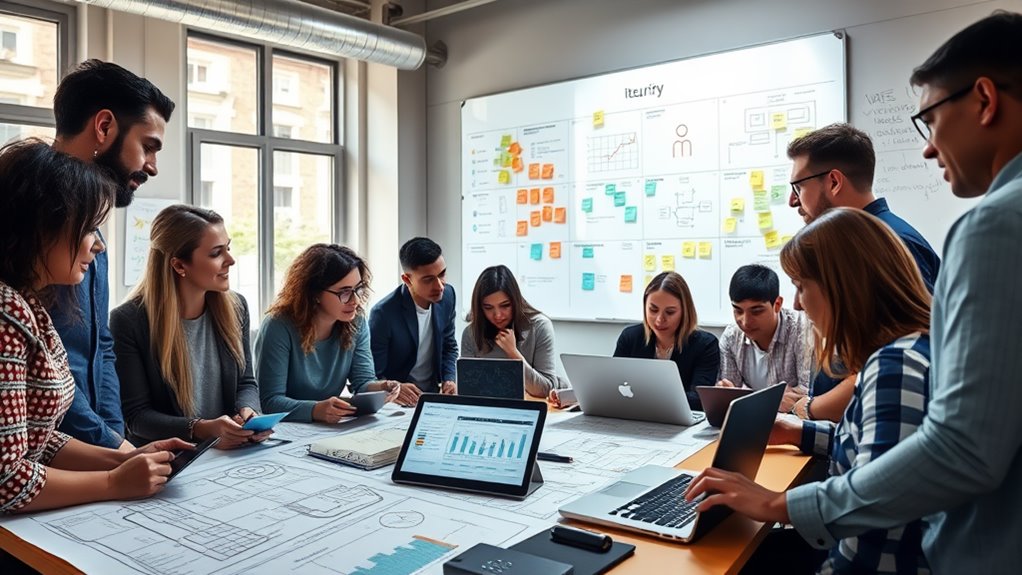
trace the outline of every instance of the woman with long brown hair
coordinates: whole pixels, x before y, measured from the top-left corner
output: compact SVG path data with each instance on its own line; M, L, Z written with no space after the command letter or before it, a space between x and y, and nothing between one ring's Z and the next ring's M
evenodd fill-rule
M288 420L336 423L344 416L353 415L356 410L338 396L349 385L352 392L388 390L388 401L395 401L400 390L398 381L376 381L365 309L371 282L371 274L365 261L349 248L337 245L315 244L300 254L289 267L280 292L268 311L256 342L257 372L263 404L268 411L289 412Z

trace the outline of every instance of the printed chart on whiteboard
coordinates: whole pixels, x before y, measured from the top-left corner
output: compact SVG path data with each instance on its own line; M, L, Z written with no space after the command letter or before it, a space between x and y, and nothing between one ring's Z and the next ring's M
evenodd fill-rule
M678 271L688 280L702 325L724 325L732 320L726 289L733 271L746 263L763 263L777 269L779 249L804 223L789 205L791 165L785 152L790 141L820 126L846 120L845 47L841 35L827 34L467 100L462 108L463 276L470 286L483 268L500 263L512 268L529 302L552 318L584 320L632 320L640 318L642 293L649 280L662 271ZM790 283L782 281L783 290L790 300Z

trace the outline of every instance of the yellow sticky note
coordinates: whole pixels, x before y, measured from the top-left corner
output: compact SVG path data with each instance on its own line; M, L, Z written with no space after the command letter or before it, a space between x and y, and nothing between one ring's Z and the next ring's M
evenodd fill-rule
M545 222L553 222L553 207L548 205L549 206L543 206L542 211L542 220Z
M732 198L730 202L730 210L733 212L744 212L745 206L745 198Z
M631 293L633 288L633 282L632 275L621 275L619 285L619 291L623 293Z
M650 274L646 274L644 277L644 286L648 286L652 280L654 276Z
M555 196L553 187L547 187L542 189L542 202L545 204L550 204L554 203Z
M735 232L737 227L737 219L732 217L724 218L723 229L724 232L729 234Z
M687 241L682 243L682 256L685 258L694 258L696 255L696 248L697 250L696 242L691 241Z
M645 271L656 271L656 258L655 254L644 254L643 265Z
M793 139L797 139L802 137L810 133L814 130L812 127L804 127L794 130Z
M604 110L598 110L593 113L593 128L600 128L604 126Z
M517 223L516 236L527 236L528 232L528 220L518 220Z
M663 271L675 271L675 255L662 255L661 258L661 266Z
M787 116L785 112L776 112L771 114L771 125L772 129L777 130L782 130L786 129L787 123Z
M773 228L773 221L771 212L764 212L758 214L758 225L760 230L767 230Z
M774 249L780 246L781 242L779 234L776 230L766 233L764 236L765 245L767 249Z
M561 259L561 242L550 242L549 247L549 255L550 259Z
M554 209L554 223L562 224L566 223L566 207L558 207Z
M538 210L530 212L530 225L533 227L541 227L542 212Z
M707 259L711 258L712 248L712 242L699 242L698 247L698 257L702 259Z
M764 174L762 170L754 170L750 172L750 184L753 190L764 190Z
M498 174L498 183L502 184L506 184L510 183L511 179L511 173L506 170L501 170Z

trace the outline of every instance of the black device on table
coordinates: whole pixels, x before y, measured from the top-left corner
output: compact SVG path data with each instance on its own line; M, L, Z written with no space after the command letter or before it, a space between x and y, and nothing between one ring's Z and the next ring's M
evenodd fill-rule
M192 449L187 449L179 450L174 452L175 457L170 462L171 472L168 476L168 482L175 477L189 465L206 451L215 445L220 441L220 437L216 436L198 444Z
M350 405L356 408L356 415L367 415L376 413L385 405L388 392L382 390L378 391L371 391L361 392L354 395L347 400Z

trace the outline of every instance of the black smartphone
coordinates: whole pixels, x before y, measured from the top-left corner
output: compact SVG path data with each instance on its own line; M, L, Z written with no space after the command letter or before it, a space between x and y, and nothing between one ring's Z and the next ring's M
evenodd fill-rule
M356 408L356 415L366 415L376 413L385 405L388 391L373 391L361 392L354 395L347 400L350 405Z
M219 442L221 437L217 436L196 445L194 449L183 449L174 452L175 458L170 462L171 472L168 476L168 482L201 455Z

